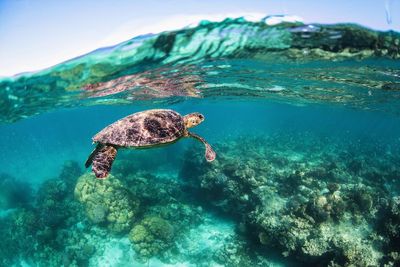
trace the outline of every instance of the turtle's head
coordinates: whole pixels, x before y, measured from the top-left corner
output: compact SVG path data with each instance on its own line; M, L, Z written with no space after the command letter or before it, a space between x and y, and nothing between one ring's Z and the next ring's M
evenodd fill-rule
M205 118L204 117L203 115L197 112L193 113L191 113L183 117L184 122L185 126L186 129L191 128L196 126L202 122L203 122Z

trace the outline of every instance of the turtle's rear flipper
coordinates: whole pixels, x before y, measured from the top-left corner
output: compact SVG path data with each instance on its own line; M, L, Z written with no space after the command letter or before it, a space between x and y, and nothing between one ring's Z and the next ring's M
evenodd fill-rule
M117 149L112 146L104 145L97 149L93 152L94 154L92 157L92 169L98 179L105 179L108 175L111 169L112 164L115 158L117 153Z

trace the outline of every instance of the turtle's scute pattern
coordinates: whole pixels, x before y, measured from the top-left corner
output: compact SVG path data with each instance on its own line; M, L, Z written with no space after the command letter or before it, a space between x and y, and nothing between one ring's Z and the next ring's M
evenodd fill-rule
M159 109L157 110L150 110L137 113L126 117L110 125L94 136L92 141L106 144L115 145L119 147L142 147L173 142L183 136L185 128L183 118L180 114L171 110Z

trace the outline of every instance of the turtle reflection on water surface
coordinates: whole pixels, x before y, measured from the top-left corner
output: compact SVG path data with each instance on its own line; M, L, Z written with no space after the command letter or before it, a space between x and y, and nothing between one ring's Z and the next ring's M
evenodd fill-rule
M173 143L183 137L191 137L196 139L203 143L206 149L205 156L208 161L214 161L216 154L209 144L201 137L196 134L189 132L188 129L196 126L204 120L204 116L197 112L182 116L178 113L172 110L164 109L154 109L141 112L135 113L119 120L108 126L95 135L92 139L97 145L86 161L85 166L87 169L92 163L92 169L98 179L103 179L107 177L111 169L112 164L119 148L146 148Z

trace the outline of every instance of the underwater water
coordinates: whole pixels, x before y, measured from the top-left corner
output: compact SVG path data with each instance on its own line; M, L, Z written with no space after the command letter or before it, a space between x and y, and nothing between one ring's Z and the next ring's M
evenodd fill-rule
M377 32L355 25L305 25L298 23L285 23L274 26L242 19L228 19L220 23L204 22L193 28L136 37L116 46L101 49L42 71L0 79L0 266L400 266L400 34L395 32ZM204 157L204 146L194 139L184 138L171 145L140 150L119 149L109 177L103 180L96 179L90 168L84 169L84 164L93 147L91 138L104 127L129 114L155 108L172 109L183 115L200 111L206 120L191 130L206 139L217 153L216 161L207 162Z

